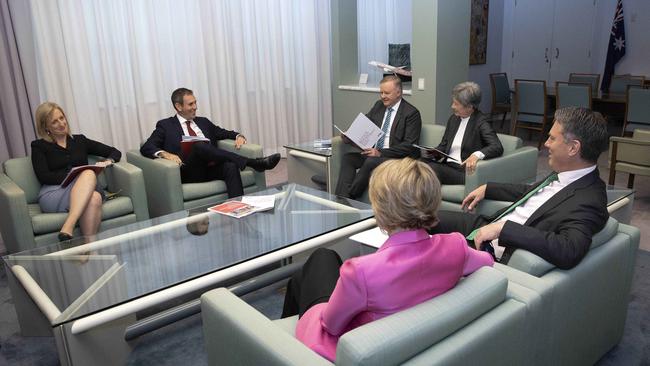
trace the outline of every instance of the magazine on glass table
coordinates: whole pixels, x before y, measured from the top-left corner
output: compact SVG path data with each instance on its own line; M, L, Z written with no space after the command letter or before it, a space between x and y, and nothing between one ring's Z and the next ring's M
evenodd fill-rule
M274 207L275 195L265 195L263 196L243 196L240 201L228 201L212 207L208 208L208 211L214 212L232 217L239 218L247 216L256 212L264 211L273 209Z
M459 164L462 163L458 160L438 149L432 147L428 147L422 146L415 144L412 145L419 149L422 158L430 159L438 161L447 159Z

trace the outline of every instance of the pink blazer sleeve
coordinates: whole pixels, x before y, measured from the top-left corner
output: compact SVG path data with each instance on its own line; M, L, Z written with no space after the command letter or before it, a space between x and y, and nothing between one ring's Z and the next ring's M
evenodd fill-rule
M483 266L491 266L494 264L494 260L490 254L484 251L479 251L468 246L463 237L463 245L466 251L465 256L465 263L463 269L463 277L470 274L478 269Z
M321 314L321 324L326 331L335 336L341 335L345 331L347 326L355 316L367 308L367 301L366 282L362 271L353 262L349 260L344 262L340 269L340 276L326 307Z

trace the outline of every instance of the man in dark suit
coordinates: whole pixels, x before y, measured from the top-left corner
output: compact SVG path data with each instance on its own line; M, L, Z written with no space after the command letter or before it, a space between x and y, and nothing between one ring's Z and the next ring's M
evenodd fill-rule
M554 122L545 145L549 151L549 166L555 171L546 179L531 186L526 185L489 183L478 188L469 194L463 202L463 207L472 210L483 198L516 202L490 218L469 213L441 211L439 215L440 223L432 232L441 233L458 231L468 236L477 248L486 249L494 248L497 257L501 255L501 261L506 263L513 251L519 248L532 252L561 269L570 269L577 265L587 253L594 234L603 228L608 218L606 186L600 178L596 163L599 156L607 148L608 138L606 123L600 114L585 108L567 107L556 111Z
M421 117L419 111L412 105L402 98L402 87L401 80L396 75L390 75L383 78L380 84L380 100L376 102L366 116L382 129L387 132L386 136L378 141L378 146L358 152L348 153L343 156L341 169L336 190L337 195L353 198L360 196L367 188L372 170L388 159L402 158L416 154L415 148L411 145L418 144L421 130ZM344 142L349 143L348 139L343 136Z
M452 93L452 106L453 113L447 123L441 142L436 148L457 160L444 158L433 160L425 156L425 160L437 174L441 184L465 184L465 172L472 174L478 161L500 156L503 152L503 148L488 118L478 109L481 101L481 93L479 85L473 82L463 82L454 87Z
M169 118L158 121L155 129L150 137L140 149L142 155L152 158L161 158L177 162L181 167L181 179L183 183L203 182L218 179L224 180L227 186L228 198L243 195L243 187L240 172L248 166L258 171L262 171L274 168L280 160L280 154L275 154L263 158L251 159L217 148L218 140L229 139L235 140L235 146L238 150L247 140L242 134L216 126L207 118L196 116L197 104L192 91L185 88L179 88L172 93L171 100L177 114ZM181 149L181 142L182 136L191 136L204 137L210 141L192 143L189 149Z

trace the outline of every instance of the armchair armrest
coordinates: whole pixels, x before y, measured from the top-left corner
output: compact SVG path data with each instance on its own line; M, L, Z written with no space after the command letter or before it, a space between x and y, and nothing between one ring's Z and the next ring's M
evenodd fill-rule
M225 288L220 288L207 292L201 296L201 310L205 343L209 365L223 364L228 365L333 365L317 354Z
M465 188L465 194L469 193L481 185L488 182L511 183L519 183L536 176L538 154L538 150L533 147L522 147L509 154L496 158L485 160L478 162L475 173L470 175L466 175Z
M248 144L242 145L238 151L235 147L235 140L220 140L217 146L221 149L232 152L245 157L250 158L259 158L263 157L263 150L262 146L255 144ZM265 172L258 172L251 168L245 168L254 172L255 182L256 186L260 189L264 189L266 187Z
M127 158L128 162L140 168L143 171L150 216L155 217L165 213L178 211L183 209L183 201L180 169L178 165L170 161L163 159L151 159L141 155L138 150L132 150L127 152Z
M149 218L149 213L147 203L147 199L143 173L141 169L132 164L123 161L123 162L114 163L110 168L105 170L108 183L108 187L109 191L114 192L121 191L121 195L130 197L132 202L137 221L145 220Z
M346 153L353 152L359 152L360 150L352 145L344 143L340 136L336 136L331 139L332 145L332 155L330 161L331 181L335 188L338 183L339 175L341 167L343 157Z
M3 212L3 217L0 221L0 230L8 253L14 253L34 248L35 246L32 222L29 213L26 197L24 191L5 174L0 173L0 211Z

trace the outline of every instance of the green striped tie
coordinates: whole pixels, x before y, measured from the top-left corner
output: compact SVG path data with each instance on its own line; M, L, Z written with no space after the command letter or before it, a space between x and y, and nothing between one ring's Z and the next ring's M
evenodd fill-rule
M554 172L548 176L545 180L534 189L527 193L527 194L510 206L490 223L494 223L513 211L514 209L523 204L531 197L542 189L558 179L558 174ZM468 240L473 240L477 233L480 228L477 228L470 233L466 238Z

